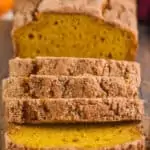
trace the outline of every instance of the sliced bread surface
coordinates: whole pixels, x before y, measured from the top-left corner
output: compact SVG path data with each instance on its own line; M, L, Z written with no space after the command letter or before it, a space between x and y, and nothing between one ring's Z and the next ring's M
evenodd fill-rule
M100 59L84 58L80 58L54 57L38 57L34 59L29 58L23 59L19 58L11 59L9 62L9 70L10 76L17 76L15 77L24 76L29 76L34 74L37 75L56 75L75 76L84 75L86 74L98 76L104 76L119 77L123 77L126 79L134 81L139 84L141 83L140 67L139 63L135 62L121 61L112 60Z
M23 124L24 123L52 123L57 122L62 123L75 122L73 123L80 122L107 122L114 121L112 122L125 121L134 121L132 120L138 121L143 119L144 110L143 103L142 101L138 99L116 98L98 98L100 99L95 98L87 99L89 98L63 99L59 98L55 99L31 99L21 98L23 99L17 98L6 98L5 101L5 109L6 111L5 116L7 117L7 121L10 122Z
M90 125L86 124L78 125L69 124L63 125L42 125L44 126L32 125L34 126L28 125L23 126L15 125L11 125L11 123L8 127L8 131L6 135L6 150L18 150L16 149L23 150L86 150L84 149L100 150L145 150L145 144L144 139L136 124L128 124L108 125L100 125L96 124Z
M61 0L35 0L37 1L25 0L19 1L17 0L14 18L13 39L14 46L16 51L15 52L16 56L23 57L50 56L61 57L61 56L68 57L81 57L104 58L110 58L122 60L135 60L136 52L138 44L138 36L136 11L137 3L130 0L123 1L119 0L76 0L72 1L68 0L63 1Z
M133 83L120 77L106 77L85 76L51 76L37 75L33 75L29 77L11 77L3 81L3 96L6 97L20 97L41 98L92 98L113 97L137 97L138 93L138 88L137 84L133 84Z

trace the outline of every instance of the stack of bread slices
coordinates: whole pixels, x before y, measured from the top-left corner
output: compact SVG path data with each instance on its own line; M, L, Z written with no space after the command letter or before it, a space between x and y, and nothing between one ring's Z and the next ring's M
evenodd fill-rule
M128 0L124 1L120 0L16 0L14 11L14 25L12 35L16 58L10 60L9 67L9 77L3 81L3 98L5 105L5 115L8 123L5 138L6 145L4 150L145 150L141 121L143 117L144 111L143 104L138 95L138 91L141 81L139 64L134 62L138 43L138 36L136 14L136 0Z
M132 150L144 150L144 141L140 124L143 114L143 106L142 102L138 97L138 88L140 84L140 68L139 64L132 62L97 59L66 58L38 57L35 59L23 59L17 58L10 60L10 78L3 80L3 94L5 105L7 121L9 122L8 126L8 130L6 134L6 142L7 150L48 149L101 149Z

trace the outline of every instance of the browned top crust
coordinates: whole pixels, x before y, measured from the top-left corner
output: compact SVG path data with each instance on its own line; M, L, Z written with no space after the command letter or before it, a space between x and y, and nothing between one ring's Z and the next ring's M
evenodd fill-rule
M135 62L121 61L101 59L85 58L71 58L59 57L61 58L53 57L38 57L34 59L27 58L25 59L17 58L10 60L9 64L9 68L10 76L17 76L15 77L22 76L29 76L34 74L37 75L56 75L75 76L84 75L86 74L98 76L122 77L129 80L134 81L136 82L139 87L141 81L140 68L140 67L139 63Z
M86 14L91 16L96 17L106 22L122 28L123 29L127 30L134 33L135 35L135 40L137 37L137 29L136 8L136 4L135 0L134 1L128 0L125 1L121 0L20 0L16 0L15 10L15 14L14 29L15 29L24 25L27 24L35 19L35 14L38 12L47 12L68 13L75 13Z
M91 98L118 97L118 96L134 98L138 96L138 88L137 84L135 84L127 80L126 80L122 77L104 77L87 75L85 76L52 76L36 75L32 75L28 77L11 77L3 81L3 96L6 97L23 97L42 98L46 98L44 97L51 98Z
M144 137L140 139L139 140L128 143L123 144L121 145L117 145L112 147L96 148L92 148L92 150L145 150L145 139ZM8 136L6 132L5 136L6 142L6 150L18 150L16 149L21 150L86 150L83 148L74 148L76 147L69 148L65 147L67 148L58 148L60 147L56 148L33 148L35 149L27 147L24 145L19 145L11 141Z
M143 103L142 101L138 99L133 99L123 98L117 97L119 98L80 98L70 99L66 98L64 99L60 98L52 99L45 99L15 98L4 98L5 104L5 108L6 112L5 115L7 118L8 122L18 123L22 124L23 123L62 123L66 122L64 123L72 122L70 123L81 122L112 122L117 121L115 122L122 121L139 121L143 119L144 110Z

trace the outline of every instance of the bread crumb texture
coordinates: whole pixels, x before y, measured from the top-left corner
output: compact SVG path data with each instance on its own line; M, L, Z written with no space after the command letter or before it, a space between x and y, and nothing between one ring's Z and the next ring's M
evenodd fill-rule
M138 129L136 124L108 125L89 125L85 124L79 125L73 125L70 124L66 125L41 125L43 126L33 125L20 126L18 125L9 125L8 130L8 136L12 142L19 145L23 145L27 147L34 148L52 148L65 147L90 148L94 148L111 147L116 145L123 144L131 142L133 142L142 138L140 131ZM143 150L142 147L141 149L137 149L139 150Z
M16 55L20 57L52 56L61 57L59 56L72 57L79 57L108 58L120 60L134 60L136 52L137 46L136 7L135 2L127 0L128 1L108 0L109 1L101 0L102 1L94 0L76 0L72 1L68 0L63 1L61 0L54 1L52 0L43 0L36 3L28 0L24 5L20 5L21 1L16 7L15 20L13 33L13 37L16 50Z

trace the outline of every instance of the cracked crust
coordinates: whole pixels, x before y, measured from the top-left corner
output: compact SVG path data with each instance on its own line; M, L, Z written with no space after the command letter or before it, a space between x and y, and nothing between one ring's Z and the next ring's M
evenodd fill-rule
M13 77L3 80L3 97L15 97L22 98L20 97L41 98L46 98L44 97L51 98L92 98L113 97L136 97L138 96L138 89L137 85L123 78L119 77L112 77L84 76L51 76L37 75L33 75L29 77L18 77L20 78Z
M17 28L29 23L35 19L34 17L35 13L40 12L40 13L44 12L48 12L69 13L76 13L87 14L91 16L93 16L115 25L121 28L126 29L133 31L137 34L137 29L136 8L136 1L126 0L127 1L113 0L70 0L54 0L56 1L50 0L25 0L19 1L21 0L16 0L15 11L15 23L14 28Z
M80 58L66 58L60 57L62 58L48 57L38 57L35 59L31 59L29 58L25 59L17 58L10 60L9 64L9 68L10 76L29 76L34 74L37 75L58 75L75 76L89 74L89 75L104 76L111 76L118 77L122 76L126 79L133 81L139 85L140 85L141 79L140 70L140 66L138 63L134 62L120 61L110 60L100 59Z
M143 102L141 100L137 99L115 98L106 98L100 99L93 98L89 99L87 98L65 99L33 99L21 98L23 99L15 98L4 98L5 104L6 113L5 114L9 123L13 122L14 123L21 123L19 124L28 123L44 123L71 122L98 122L121 121L129 121L138 120L136 121L142 120L144 112Z
M94 148L91 149L93 150L145 150L145 139L144 137L140 139L139 140L127 143L121 145L117 145L112 147ZM6 145L6 149L4 150L18 150L16 149L23 150L85 150L85 148L74 148L76 147L69 148L65 147L67 148L30 148L23 145L19 145L14 143L14 142L10 140L6 132L5 137Z
M119 28L125 31L132 33L133 37L133 42L134 48L128 52L130 56L134 58L136 54L135 51L137 49L138 45L138 36L136 12L136 1L130 0L123 1L117 0L65 0L20 0L16 0L14 21L13 32L18 28L19 28L30 23L31 22L36 20L36 17L38 13L48 12L57 13L75 13L89 15L92 17L95 17L105 22L106 23L110 24L115 27ZM15 48L15 52L17 55L17 49ZM14 43L14 48L15 46L16 47L15 42Z

